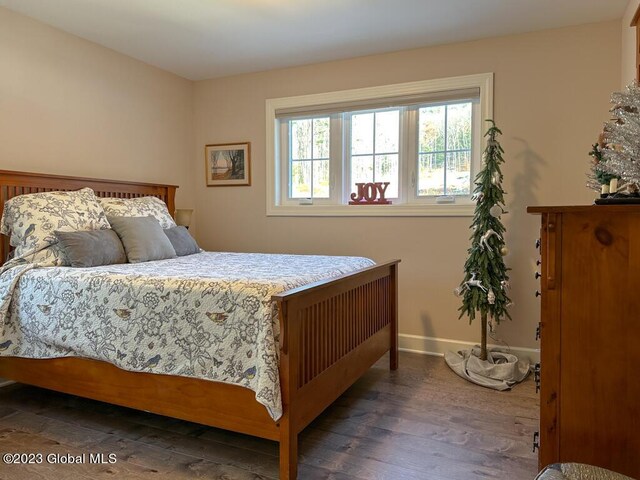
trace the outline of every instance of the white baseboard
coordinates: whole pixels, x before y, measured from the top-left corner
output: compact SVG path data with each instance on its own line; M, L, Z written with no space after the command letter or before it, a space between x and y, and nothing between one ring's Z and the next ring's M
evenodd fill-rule
M448 339L405 334L399 334L399 349L403 351L430 355L443 356L446 351L456 351L470 348L478 343ZM530 362L535 363L540 361L540 350L514 346L510 346L511 353L521 358L528 358ZM504 347L504 345L495 345L491 344L490 347Z

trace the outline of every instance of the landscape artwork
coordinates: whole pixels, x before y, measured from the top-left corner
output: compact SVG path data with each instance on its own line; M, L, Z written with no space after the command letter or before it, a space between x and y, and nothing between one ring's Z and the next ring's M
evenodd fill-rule
M250 185L250 142L243 143L213 144L205 146L205 154L206 186L246 186Z

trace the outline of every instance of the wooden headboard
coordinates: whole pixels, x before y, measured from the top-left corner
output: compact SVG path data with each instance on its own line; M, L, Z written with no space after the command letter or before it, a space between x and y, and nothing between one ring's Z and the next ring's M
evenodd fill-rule
M92 188L98 197L132 198L146 196L154 196L164 201L167 205L169 211L173 216L175 208L175 193L177 186L170 185L87 178L1 170L0 171L0 217L3 212L5 202L15 196L23 194L53 191L65 191L76 190L86 187ZM5 260L10 250L8 237L2 235L0 243L0 266Z

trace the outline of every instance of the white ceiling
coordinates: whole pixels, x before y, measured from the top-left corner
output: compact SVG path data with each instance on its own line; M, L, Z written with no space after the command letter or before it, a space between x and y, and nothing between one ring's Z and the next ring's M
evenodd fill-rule
M628 0L0 0L0 5L189 79L196 80L426 46L621 18Z

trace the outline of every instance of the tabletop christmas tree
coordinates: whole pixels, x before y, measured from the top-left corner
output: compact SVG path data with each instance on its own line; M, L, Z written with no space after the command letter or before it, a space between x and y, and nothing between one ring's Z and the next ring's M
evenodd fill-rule
M601 150L602 160L598 165L598 171L618 177L624 182L635 190L640 183L640 85L636 81L628 86L624 92L617 92L612 94L611 99L613 106L610 111L615 117L604 125L604 140L605 146Z
M471 323L479 313L481 325L481 341L480 360L487 360L487 332L489 318L498 323L505 317L511 318L507 308L512 304L508 296L509 282L508 270L503 258L508 252L504 239L505 228L499 218L504 212L504 191L502 187L503 176L499 167L504 161L502 157L504 151L496 138L501 132L492 120L487 120L492 124L484 136L488 137L486 148L483 155L483 167L475 179L475 189L472 197L477 203L472 225L473 232L471 237L472 243L468 251L469 255L464 266L465 274L464 279L454 293L462 298L459 319L466 315Z

